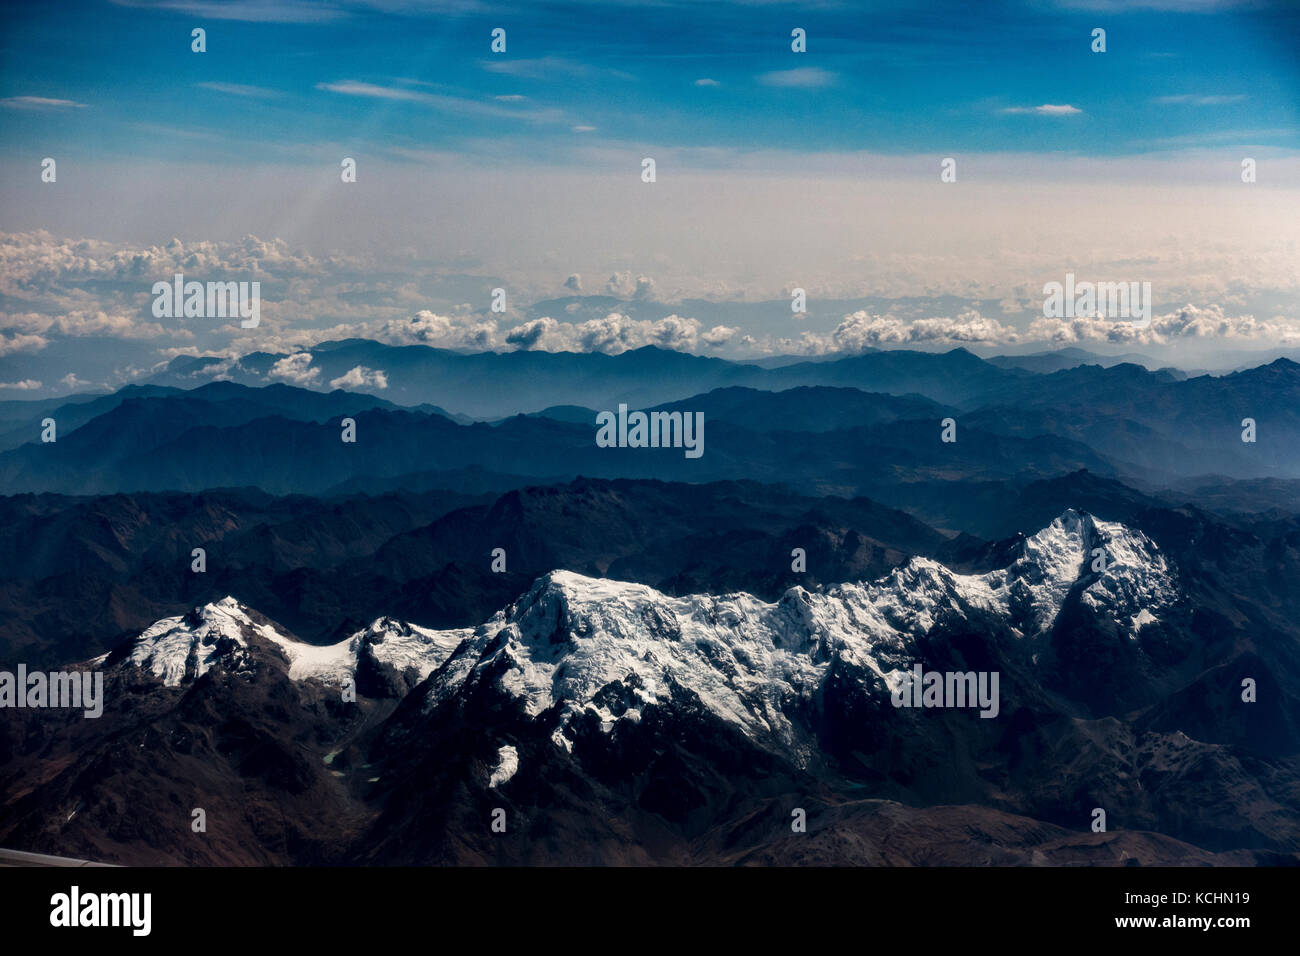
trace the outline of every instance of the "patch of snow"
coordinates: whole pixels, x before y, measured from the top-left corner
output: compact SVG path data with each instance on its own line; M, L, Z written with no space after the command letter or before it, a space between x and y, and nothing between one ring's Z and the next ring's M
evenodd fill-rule
M517 749L512 745L504 745L498 749L498 762L491 774L488 786L494 788L509 781L518 770L519 760Z
M1143 608L1135 615L1131 618L1133 627L1135 633L1139 632L1145 625L1158 622L1158 620L1147 608Z

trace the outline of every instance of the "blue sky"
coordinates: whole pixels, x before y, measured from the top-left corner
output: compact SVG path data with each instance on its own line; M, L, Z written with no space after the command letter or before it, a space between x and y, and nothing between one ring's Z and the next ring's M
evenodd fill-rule
M491 3L106 0L1 8L0 46L0 399L136 382L176 355L285 352L352 335L457 348L625 349L650 344L736 358L890 347L1023 351L1074 345L1192 366L1235 363L1226 353L1300 347L1300 4L1219 0L815 3L717 2ZM155 320L148 289L180 269L197 279L261 280L264 323L252 334L232 324ZM1042 321L1042 287L1070 272L1095 281L1151 281L1156 318L1150 328ZM488 312L492 288L508 289L507 312ZM940 183L942 158L957 159L957 183ZM342 158L357 160L357 183L340 183ZM806 289L808 313L790 313L792 289ZM57 183L40 181L42 158L58 160ZM190 52L192 28L206 29L207 53ZM492 28L507 30L507 52L490 52ZM807 53L791 52L792 28L807 30ZM659 164L655 184L640 181L645 156ZM1242 185L1241 163L1258 163L1258 182ZM1106 53L1092 53L1092 30L1106 29Z
M0 137L9 151L37 139L49 150L91 146L98 157L145 155L240 162L266 158L251 147L268 146L283 160L307 157L316 143L462 152L527 151L537 162L563 160L578 140L662 143L665 147L778 148L799 151L1050 151L1122 156L1206 139L1300 148L1300 4L1168 3L1123 12L1042 2L808 5L725 3L417 4L239 3L79 3L9 8L0 49L0 100L34 97L80 104L0 110ZM188 32L195 25L208 30L208 53L190 53ZM489 31L499 25L507 30L507 53L489 53ZM808 30L808 53L790 52L790 29ZM1107 29L1107 53L1090 51L1092 28ZM1054 116L1026 111L1047 105L1069 106L1080 112Z

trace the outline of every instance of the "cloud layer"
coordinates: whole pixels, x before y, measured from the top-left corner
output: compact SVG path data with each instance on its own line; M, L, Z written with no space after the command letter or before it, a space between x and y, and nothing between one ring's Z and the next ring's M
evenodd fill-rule
M792 269L767 274L768 299L746 299L756 284L712 279L711 294L689 297L637 269L602 269L589 292L579 272L555 266L529 287L495 275L471 276L472 263L432 268L418 251L382 258L344 253L315 254L252 236L226 242L169 240L151 245L130 245L36 233L0 234L0 386L11 392L39 393L57 386L111 388L147 378L177 356L216 356L206 377L227 375L234 360L253 351L279 355L269 379L313 387L382 390L389 384L385 369L359 366L325 382L307 350L327 341L355 338L468 351L533 350L616 353L647 346L739 358L771 354L820 355L890 348L1141 347L1170 360L1202 364L1217 349L1290 349L1300 345L1300 318L1293 306L1300 287L1289 239L1259 253L1182 249L1179 254L1110 259L1085 278L1152 279L1157 308L1148 327L1096 318L1050 319L1042 317L1042 282L1060 280L1059 259L1050 249L1018 252L1002 247L974 255L903 252L859 254L846 273L877 294L853 296ZM199 281L259 281L262 324L255 330L243 330L236 319L156 319L152 314L152 285L180 273ZM489 311L490 289L506 284L510 308L502 314ZM808 313L792 315L790 289L807 288ZM957 258L970 270L988 269L984 280L949 272ZM108 353L121 356L108 370L93 361ZM1260 281L1259 276L1285 275L1288 286ZM1058 265L1044 270L1042 256L1054 257ZM997 280L997 268L1020 281Z

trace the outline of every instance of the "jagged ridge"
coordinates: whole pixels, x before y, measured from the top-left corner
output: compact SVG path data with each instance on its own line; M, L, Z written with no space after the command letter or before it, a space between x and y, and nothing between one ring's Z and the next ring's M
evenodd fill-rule
M875 582L841 584L817 593L794 587L773 604L744 593L671 597L646 586L556 571L539 578L526 594L479 627L439 631L382 618L338 644L320 647L299 642L229 597L185 616L159 621L139 636L127 659L171 687L199 677L219 661L233 671L247 665L248 640L264 639L281 651L291 678L335 684L357 678L363 662L408 675L407 687L428 680L425 707L432 707L482 681L493 681L535 717L558 705L560 716L552 739L569 748L565 729L577 713L594 712L606 730L619 719L637 720L643 706L670 699L676 687L696 697L708 710L752 736L797 749L798 736L789 716L793 706L815 695L833 661L839 659L878 683L877 691L896 688L914 661L915 642L942 620L959 620L975 614L996 616L1018 639L1032 639L1048 631L1071 593L1132 638L1177 597L1172 570L1155 544L1142 533L1071 510L1019 545L1019 555L1008 567L980 575L959 575L931 559L915 558ZM1093 572L1094 549L1105 552L1106 570ZM601 694L615 684L620 694Z

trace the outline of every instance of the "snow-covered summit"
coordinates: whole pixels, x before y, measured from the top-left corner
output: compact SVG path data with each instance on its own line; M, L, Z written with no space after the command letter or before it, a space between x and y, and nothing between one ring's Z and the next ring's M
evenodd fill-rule
M340 684L355 677L361 654L400 673L412 668L422 681L471 631L437 631L383 617L341 642L324 646L311 645L283 634L230 595L180 616L162 619L145 630L136 640L127 659L131 665L147 669L167 686L178 686L188 679L198 679L222 658L231 666L245 666L249 637L261 639L275 646L287 661L289 677L296 680L314 679L329 684Z
M1049 629L1072 591L1101 615L1113 615L1116 626L1133 636L1176 596L1170 568L1154 543L1140 532L1069 510L1037 534L1023 540L1020 556L1010 566L982 575L959 575L931 559L915 558L875 582L842 584L817 593L794 587L774 604L744 593L671 597L644 585L591 578L563 570L545 575L522 597L481 627L455 651L428 691L431 705L483 680L495 681L535 716L559 704L562 727L577 714L591 711L607 726L624 717L636 720L643 705L666 699L678 687L689 691L716 715L750 733L795 742L790 705L815 696L833 660L841 659L892 688L912 661L914 642L942 620L959 621L974 612L1000 617L1017 637L1033 637Z
M232 597L227 597L196 609L186 615L161 619L152 625L137 638L128 657L128 663L147 670L168 686L178 686L186 680L199 678L225 656L237 664L246 660L247 634L256 633L273 643L284 639L271 627L255 623L244 608Z
M1177 595L1171 568L1155 544L1142 533L1071 509L1019 544L1019 556L1005 568L978 575L957 574L932 559L914 558L875 581L843 584L813 592L797 586L772 603L747 593L672 597L645 585L594 578L561 569L543 576L511 605L477 628L433 630L382 618L338 644L317 648L284 635L229 597L184 616L161 620L139 636L129 659L172 686L202 675L224 653L237 663L250 637L262 638L280 650L292 679L338 684L355 677L363 659L410 676L408 686L433 675L426 688L427 707L486 684L516 698L535 719L553 708L558 718L553 738L559 746L571 746L566 730L578 715L593 714L605 729L622 719L638 720L645 706L686 694L747 735L773 739L793 750L802 749L800 732L791 716L817 696L837 660L879 688L895 688L916 659L915 642L940 624L958 628L975 616L997 619L1014 638L1032 640L1050 629L1071 594L1130 638L1156 621Z

